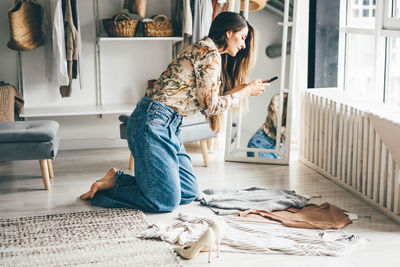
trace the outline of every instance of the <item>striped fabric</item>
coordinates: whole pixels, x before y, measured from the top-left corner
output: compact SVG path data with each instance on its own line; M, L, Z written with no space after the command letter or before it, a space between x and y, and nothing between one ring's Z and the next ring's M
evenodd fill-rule
M354 234L347 233L342 230L327 230L305 229L293 228L287 227L278 222L231 216L221 217L198 217L193 215L180 213L178 217L179 221L171 225L152 225L138 237L147 238L154 238L163 240L172 244L183 245L188 245L197 240L206 229L218 221L224 224L225 232L224 238L222 239L220 251L226 252L261 254L281 254L319 256L342 256L350 253L354 248L366 243L366 239L360 237Z

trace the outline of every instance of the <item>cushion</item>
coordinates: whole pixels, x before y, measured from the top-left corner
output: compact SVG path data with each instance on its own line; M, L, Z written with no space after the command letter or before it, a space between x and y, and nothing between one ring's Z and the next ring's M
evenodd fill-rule
M207 123L204 115L200 113L197 113L187 117L184 117L182 122L182 126L192 125L196 124Z
M54 159L56 156L59 148L60 140L59 135L51 141L45 142L20 142L0 143L0 161L28 160L47 159Z
M208 123L200 123L202 124L197 124L182 126L180 136L182 140L182 142L187 143L185 142L190 142L207 139L218 136L217 135L217 134L211 130Z
M58 134L59 124L55 121L17 121L13 122L0 122L0 143L7 143L30 142L48 142L53 140Z
M205 117L200 113L187 117L184 117L181 128L181 132L180 135L183 142L189 142L206 139L213 137L216 137L216 133L211 130L208 123L206 122ZM120 139L127 139L127 122L129 119L130 114L123 114L119 116L119 120L123 123L120 124Z

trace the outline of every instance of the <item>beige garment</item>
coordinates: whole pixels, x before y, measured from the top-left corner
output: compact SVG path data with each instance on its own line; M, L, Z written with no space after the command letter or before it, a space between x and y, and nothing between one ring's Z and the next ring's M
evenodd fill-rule
M228 11L233 12L235 11L235 0L227 0L225 4L223 4L221 9L220 12Z
M182 29L182 33L185 34L189 35L191 36L193 32L193 25L192 21L193 21L192 13L190 5L190 0L183 0L183 20L182 25L183 23Z
M72 81L73 77L72 68L73 61L79 59L79 51L78 32L74 24L72 14L71 4L70 0L66 0L66 3L64 19L65 28L66 44L66 55L68 67L68 72L69 82L68 86L60 86L60 92L63 97L70 97L72 90Z
M263 210L252 209L242 212L238 212L237 215L241 217L248 217L260 219L274 220L280 222L289 227L313 229L340 229L351 223L351 220L346 215L343 210L326 202L320 205L309 204L301 209L294 208L290 208L283 211L270 212Z
M146 9L146 4L147 0L124 0L123 8L128 9L130 13L134 14L138 14L139 16L143 18L145 17Z
M15 115L14 111L16 110L18 114L19 113L22 112L24 103L24 99L23 98L15 87L11 85L0 85L0 122L14 121Z

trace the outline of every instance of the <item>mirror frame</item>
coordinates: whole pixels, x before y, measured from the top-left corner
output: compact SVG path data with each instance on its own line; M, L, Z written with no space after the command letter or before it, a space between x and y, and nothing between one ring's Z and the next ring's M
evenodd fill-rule
M287 113L286 124L286 140L283 144L283 148L281 149L279 145L276 145L275 149L266 149L256 148L240 147L241 120L243 115L240 111L228 110L227 120L225 152L225 161L248 162L254 163L275 164L288 165L290 160L290 143L292 111L292 94L293 90L295 66L296 42L296 29L295 18L297 14L297 1L293 0L293 20L289 22L289 5L292 0L285 0L284 9L284 17L283 22L277 23L283 27L282 38L282 44L280 82L279 92L280 96L279 105L279 111L277 125L277 134L281 131L283 96L284 93L288 93ZM291 41L290 68L289 73L286 73L287 59L286 51L287 51L288 28L292 26ZM237 129L237 133L238 146L231 143L231 139L233 118L234 114L238 116ZM261 152L277 153L280 158L276 159L259 158L257 154ZM235 153L242 152L255 152L255 157L250 157L236 156ZM276 134L276 144L280 143L280 135ZM285 82L288 77L288 88L285 88ZM248 13L244 12L244 16L248 19ZM284 153L280 152L283 150Z

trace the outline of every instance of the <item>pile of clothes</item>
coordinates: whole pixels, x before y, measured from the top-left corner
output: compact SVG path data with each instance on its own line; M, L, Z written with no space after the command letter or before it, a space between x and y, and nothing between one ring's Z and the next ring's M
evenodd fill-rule
M159 239L180 246L189 246L197 241L211 227L216 224L222 225L224 233L221 243L221 251L258 254L279 254L321 256L342 256L348 254L356 247L368 241L355 234L347 233L341 229L352 222L347 212L327 202L320 205L308 204L309 196L301 195L289 190L268 189L255 187L245 189L235 190L224 189L220 190L209 189L205 190L198 196L197 201L213 210L218 215L206 217L182 213L178 214L177 222L170 225L153 224L146 230L137 236L141 238Z

